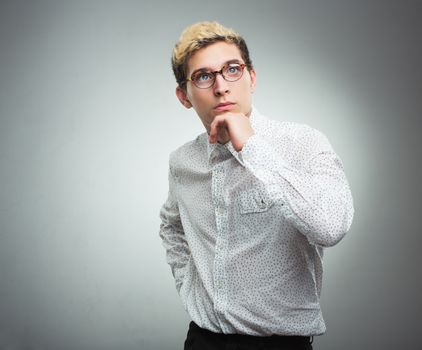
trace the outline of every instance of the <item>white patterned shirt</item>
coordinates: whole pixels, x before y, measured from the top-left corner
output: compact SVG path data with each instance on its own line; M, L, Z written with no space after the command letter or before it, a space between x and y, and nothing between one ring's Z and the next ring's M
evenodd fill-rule
M354 212L352 197L342 164L324 134L306 125L271 120L263 116L253 107L250 122L255 134L249 138L240 152L236 152L230 141L225 144L210 144L206 132L171 153L169 159L169 191L167 200L160 210L160 234L182 303L192 320L201 327L217 333L236 333L260 336L279 335L298 335L307 336L324 334L326 328L319 303L321 294L323 249L338 243L350 228Z

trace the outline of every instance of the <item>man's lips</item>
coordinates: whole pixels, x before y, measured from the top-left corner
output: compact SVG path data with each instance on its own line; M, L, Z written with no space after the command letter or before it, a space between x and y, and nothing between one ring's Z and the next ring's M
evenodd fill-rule
M232 109L235 105L235 103L231 102L223 102L225 103L221 103L214 107L215 110L219 111L223 111Z

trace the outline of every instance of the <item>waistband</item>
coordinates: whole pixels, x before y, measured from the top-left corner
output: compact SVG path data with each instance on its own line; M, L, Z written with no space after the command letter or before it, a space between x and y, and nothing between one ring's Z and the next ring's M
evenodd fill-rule
M189 325L189 332L199 332L207 336L214 337L224 338L232 341L237 343L241 343L250 344L255 342L260 343L264 342L269 344L292 345L298 345L313 344L313 336L284 335L258 336L249 335L245 334L233 334L215 333L209 330L199 327L195 322L191 321Z

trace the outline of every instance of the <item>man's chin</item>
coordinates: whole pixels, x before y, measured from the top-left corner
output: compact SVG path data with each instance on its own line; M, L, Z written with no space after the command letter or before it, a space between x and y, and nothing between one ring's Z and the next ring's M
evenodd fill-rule
M235 108L223 110L219 110L213 109L213 113L215 116L229 113L235 113L233 114L240 113L241 113L239 109L240 108L235 107Z

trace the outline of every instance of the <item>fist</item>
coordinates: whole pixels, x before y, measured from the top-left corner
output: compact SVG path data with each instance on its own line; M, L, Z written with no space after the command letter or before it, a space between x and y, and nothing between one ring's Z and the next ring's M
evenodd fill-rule
M254 133L250 123L249 117L248 117L241 113L234 113L228 112L216 116L210 125L209 142L214 143L219 142L224 144L230 140L234 148L238 152L240 152L246 142Z

